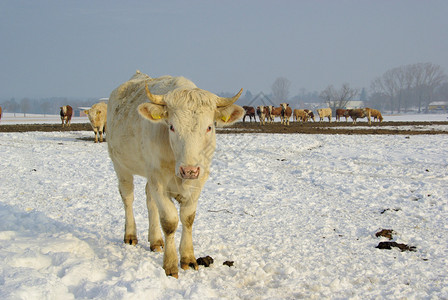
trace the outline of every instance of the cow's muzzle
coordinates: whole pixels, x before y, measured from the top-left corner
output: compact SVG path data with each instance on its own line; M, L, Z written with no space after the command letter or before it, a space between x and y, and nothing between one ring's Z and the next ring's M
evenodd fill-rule
M199 177L200 171L200 167L186 166L180 166L179 171L180 175L182 179L196 179Z

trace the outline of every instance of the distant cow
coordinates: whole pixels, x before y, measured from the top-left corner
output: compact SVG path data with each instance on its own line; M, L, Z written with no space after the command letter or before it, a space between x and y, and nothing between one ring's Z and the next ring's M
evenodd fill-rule
M111 93L108 104L108 138L107 146L118 180L118 185L125 211L125 226L124 243L133 245L137 244L137 230L133 212L134 192L134 176L138 175L146 178L146 199L149 223L148 237L151 251L161 251L164 247L163 267L167 276L178 277L178 257L176 249L175 238L179 220L178 212L174 200L179 203L180 220L182 224L181 242L179 247L181 268L186 270L191 267L198 270L198 264L195 257L192 238L192 228L201 191L209 176L212 159L216 146L215 123L219 126L232 124L243 117L245 111L242 107L232 104L240 97L242 90L233 97L223 98L205 90L200 89L191 81L183 77L164 76L159 78L152 78L138 71L131 79L118 87ZM166 237L163 242L160 224Z
M297 122L307 122L308 118L309 117L307 112L303 109L294 109L293 112L293 120Z
M62 127L71 125L71 119L73 114L73 110L71 106L70 105L66 105L61 107L60 108L60 114L62 125Z
M304 110L308 115L309 118L313 120L313 122L315 122L315 118L314 114L311 110L305 109Z
M275 107L271 106L270 117L271 115L271 122L274 122L275 121L275 117L279 117L281 118L282 107Z
M244 111L245 109L245 114L243 118L243 122L245 122L245 121L246 116L249 116L250 120L251 123L253 117L255 122L256 120L255 115L255 111L254 107L250 106L243 106Z
M281 103L281 109L282 107L281 114L282 124L286 125L290 125L290 119L292 114L292 110L288 103Z
M104 133L106 129L107 119L107 106L108 105L103 102L99 102L101 103L94 104L89 110L85 110L84 112L89 118L92 127L95 134L95 143L99 143L98 142L98 133L100 137L99 142L103 142L103 133Z
M336 109L336 120L337 122L341 120L340 119L341 117L345 117L347 123L348 119L348 117L347 110L345 109Z
M383 120L383 119L382 115L380 111L375 109L370 109L371 117L375 118L374 119L374 121L382 122Z
M332 112L331 108L320 108L322 109L317 109L318 114L320 118L320 122L322 122L326 116L331 124Z
M370 109L366 108L362 108L364 109L349 109L347 110L347 114L352 118L353 122L353 124L356 124L358 118L363 118L367 117L369 125L371 124L371 116Z
M260 124L261 125L265 125L266 119L268 116L268 108L265 106L262 105L257 107L257 114L259 118Z

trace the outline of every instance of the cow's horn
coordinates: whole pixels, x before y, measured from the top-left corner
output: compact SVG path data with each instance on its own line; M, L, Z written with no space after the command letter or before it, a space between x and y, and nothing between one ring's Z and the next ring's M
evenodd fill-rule
M234 96L230 98L219 97L217 101L217 107L223 107L228 106L232 104L237 101L240 96L241 96L243 90L241 87L241 90Z
M163 99L163 95L153 95L150 91L148 87L148 83L146 81L145 86L146 94L149 100L150 101L155 104L162 105L166 105L166 103Z

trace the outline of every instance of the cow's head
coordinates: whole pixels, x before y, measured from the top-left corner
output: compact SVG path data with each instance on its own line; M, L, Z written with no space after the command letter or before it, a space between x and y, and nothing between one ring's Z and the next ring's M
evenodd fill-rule
M242 118L245 112L243 108L233 104L241 96L242 88L234 97L228 98L219 97L207 91L196 88L187 90L183 89L178 89L171 91L164 95L152 95L146 84L146 95L150 102L142 103L138 108L139 114L148 120L155 123L164 124L169 132L169 137L171 148L174 154L176 162L176 175L183 179L197 179L201 174L201 168L209 168L216 144L215 139L215 123L219 126L229 125Z

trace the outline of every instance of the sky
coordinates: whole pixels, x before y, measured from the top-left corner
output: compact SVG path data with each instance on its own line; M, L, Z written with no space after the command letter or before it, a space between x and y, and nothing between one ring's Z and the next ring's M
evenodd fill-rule
M184 76L192 80L199 87L215 93L237 93L241 88L254 94L260 92L269 93L276 78L283 77L290 81L290 97L305 91L321 91L331 84L338 88L346 82L353 88L370 88L371 81L391 68L414 63L431 62L448 71L448 1L399 0L395 1L326 0L318 1L256 0L238 1L115 1L4 0L0 2L0 99L17 98L74 97L81 98L108 97L113 89L130 78L138 70L152 77L165 75Z

